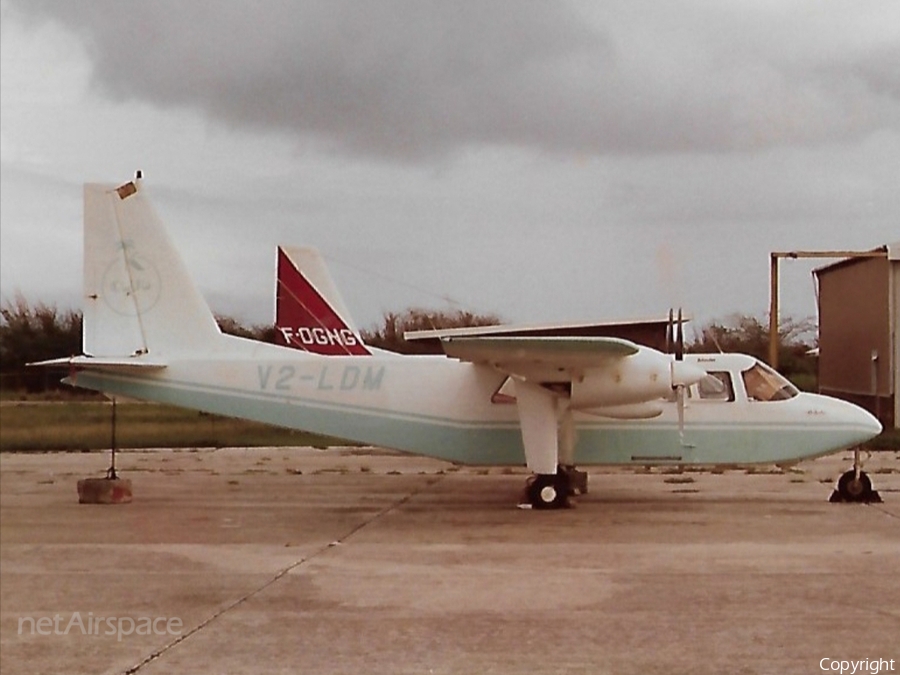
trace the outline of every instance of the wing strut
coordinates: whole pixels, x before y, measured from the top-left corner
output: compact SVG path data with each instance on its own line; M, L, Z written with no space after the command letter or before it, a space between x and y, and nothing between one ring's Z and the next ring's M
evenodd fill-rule
M558 438L557 399L554 394L542 386L525 381L516 379L514 383L527 467L537 474L556 474L558 465Z

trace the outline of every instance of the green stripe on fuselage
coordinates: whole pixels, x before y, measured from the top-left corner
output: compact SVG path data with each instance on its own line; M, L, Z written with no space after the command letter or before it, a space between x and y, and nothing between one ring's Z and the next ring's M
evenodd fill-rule
M162 378L158 380L83 371L78 375L77 384L85 388L322 434L366 444L376 445L459 463L481 465L524 465L524 454L518 420L470 421L413 413L399 413L370 407L336 404L259 392L252 394L237 388L205 386ZM842 447L838 429L815 430L806 425L728 424L687 424L683 446L676 425L666 421L636 420L632 421L588 422L579 423L575 457L578 464L712 464L785 462L826 453Z

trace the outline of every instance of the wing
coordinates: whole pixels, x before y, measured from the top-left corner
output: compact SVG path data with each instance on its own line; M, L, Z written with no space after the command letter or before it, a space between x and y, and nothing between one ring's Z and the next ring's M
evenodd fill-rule
M500 325L415 331L409 331L404 334L405 340L432 347L437 354L440 350L438 344L443 338L483 337L600 337L621 339L662 351L667 351L666 334L671 320L666 317L660 318L571 323Z
M631 341L615 338L591 337L444 337L440 341L447 356L474 363L488 365L502 372L526 379L546 382L553 381L567 381L580 376L588 369L600 367L636 354L641 350L637 345Z

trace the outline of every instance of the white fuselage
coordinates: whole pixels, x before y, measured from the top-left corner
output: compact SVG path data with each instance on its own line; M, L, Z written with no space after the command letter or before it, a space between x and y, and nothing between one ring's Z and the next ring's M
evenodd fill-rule
M516 405L490 402L507 377L491 368L437 356L399 356L329 357L312 355L281 347L223 336L222 349L210 348L207 359L169 359L167 368L156 371L109 372L86 369L77 375L78 386L303 430L468 464L523 464L524 454ZM715 373L726 373L730 383L727 397L718 392L704 398L699 384L690 386L683 443L679 432L675 402L661 399L648 404L661 410L654 418L623 419L603 416L603 408L575 413L576 430L575 461L580 464L735 464L793 461L839 450L871 437L881 429L876 420L860 408L836 399L804 393L782 400L750 400L741 375L757 362L744 354L688 355L685 360ZM600 373L597 382L615 375Z

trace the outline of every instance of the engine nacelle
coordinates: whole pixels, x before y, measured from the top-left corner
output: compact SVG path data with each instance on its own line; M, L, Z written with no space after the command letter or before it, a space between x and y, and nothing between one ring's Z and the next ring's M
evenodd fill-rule
M571 408L578 410L619 406L650 401L670 396L675 385L688 386L697 382L705 376L706 372L696 365L681 361L676 363L672 357L657 351L645 348L638 353L605 366L591 369L585 372L584 378L573 380L571 394Z
M663 413L663 408L662 404L656 401L646 402L616 406L610 406L598 408L590 408L580 409L580 412L593 416L621 420L640 420L651 419L659 416Z

